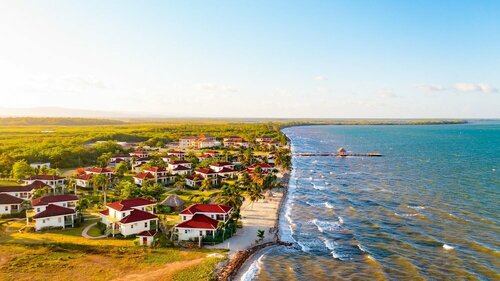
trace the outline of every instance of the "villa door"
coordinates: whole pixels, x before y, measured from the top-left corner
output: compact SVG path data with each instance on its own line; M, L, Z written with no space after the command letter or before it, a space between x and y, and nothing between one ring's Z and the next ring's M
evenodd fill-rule
M145 237L143 237L143 242L142 240L143 244L142 242L143 245L147 245L147 238Z

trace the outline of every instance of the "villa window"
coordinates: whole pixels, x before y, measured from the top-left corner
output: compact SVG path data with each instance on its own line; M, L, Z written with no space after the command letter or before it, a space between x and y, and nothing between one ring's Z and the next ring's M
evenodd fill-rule
M203 231L199 231L199 235L202 236L203 235Z
M40 208L37 208L37 213L40 212Z
M8 211L8 206L5 206L5 211Z
M144 227L148 227L148 223L146 222L145 221Z
M185 231L185 234L189 233L188 232L187 228Z
M133 223L131 226L131 229L135 228L134 227Z

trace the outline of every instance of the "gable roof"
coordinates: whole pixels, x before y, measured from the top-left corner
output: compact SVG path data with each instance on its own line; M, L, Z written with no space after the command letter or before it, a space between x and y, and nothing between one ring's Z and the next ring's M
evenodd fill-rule
M135 207L155 204L156 202L143 198L134 198L132 199L127 199L110 203L107 204L107 206L115 210L120 211L125 210L129 210Z
M79 198L75 195L67 194L63 195L60 195L46 196L39 198L33 199L32 202L32 206L39 206L48 205L52 203L60 202L73 201L77 201L78 199Z
M141 172L143 173L139 173L135 175L134 174L134 178L143 179L154 179L154 177L151 173L147 172Z
M171 161L171 162L167 164L174 164L172 165L181 164L191 164L191 162L184 160L173 160L175 161Z
M33 189L38 189L46 187L48 187L50 186L41 181L35 180L37 181L35 181L30 184L29 184L25 186Z
M218 173L213 170L209 168L201 168L194 170L199 173L206 174L214 174Z
M78 176L78 178L76 179L83 180L91 180L93 176L92 174L85 174Z
M235 172L235 170L227 167L223 167L222 169L217 172L218 173L230 173Z
M148 230L150 231L144 231L137 234L137 236L147 236L151 237L156 235L159 232L152 230Z
M88 169L85 171L92 173L97 173L102 174L107 173L111 173L114 171L110 170L112 169L104 168L93 167Z
M8 194L2 193L0 193L0 205L7 204L21 204L23 201L24 200L17 197Z
M33 216L34 219L43 218L71 214L75 213L76 212L72 209L52 204L49 204L44 211L41 212Z
M210 164L210 166L221 167L230 166L234 166L234 164L230 162L216 162L218 163L214 163Z
M163 172L167 171L167 169L163 167L149 167L151 168L147 168L143 169L146 171L153 172Z
M148 212L136 209L133 209L128 216L125 217L120 220L120 222L125 224L128 223L136 222L141 221L153 219L157 218L157 216Z
M31 185L21 186L8 186L0 187L0 193L5 192L30 192L35 189L37 189L37 187L33 186L30 184Z
M180 214L186 214L207 213L211 213L224 214L229 212L232 208L228 206L224 205L216 204L196 204L187 208L180 212Z
M196 214L189 220L185 221L181 223L176 226L178 228L188 228L207 229L217 229L218 224L219 222L218 221L208 217L208 216L201 214Z
M177 167L172 169L172 171L180 171L185 170L183 171L187 170L191 170L191 169L182 165L178 165Z
M47 175L34 175L36 176L31 176L25 179L26 180L58 180L65 179L65 178L57 176Z

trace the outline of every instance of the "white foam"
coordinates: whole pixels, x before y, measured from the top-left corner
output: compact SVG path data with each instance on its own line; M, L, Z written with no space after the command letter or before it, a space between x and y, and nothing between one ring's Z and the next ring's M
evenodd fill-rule
M326 231L330 231L330 232L334 231L338 231L340 228L340 223L335 222L331 222L323 221L317 219L313 219L311 222L315 225L316 225L317 229L322 233Z
M302 248L300 249L304 252L308 252L312 249L311 248L307 246L300 242L297 242L297 244Z
M326 208L333 209L334 207L330 202L326 202L324 203Z
M342 217L338 216L338 219L340 224L344 224L344 221Z
M367 251L361 244L357 244L357 247L363 252L367 252Z
M444 245L442 246L445 250L449 251L447 250L452 250L455 248L451 246L446 244L442 244Z
M263 253L260 257L253 262L248 269L241 277L239 280L242 281L249 281L253 280L260 271L261 270L262 260L263 256L264 258L265 253Z

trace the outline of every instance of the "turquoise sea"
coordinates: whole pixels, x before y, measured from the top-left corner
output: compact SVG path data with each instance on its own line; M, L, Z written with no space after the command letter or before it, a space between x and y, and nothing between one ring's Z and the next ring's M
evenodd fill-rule
M280 218L280 232L282 240L293 242L295 247L275 247L262 251L242 272L241 280L496 280L500 280L500 121L472 121L468 124L456 125L381 126L309 126L285 128L285 132L291 140L292 152L333 152L342 147L354 153L379 151L384 157L294 157L288 197Z

